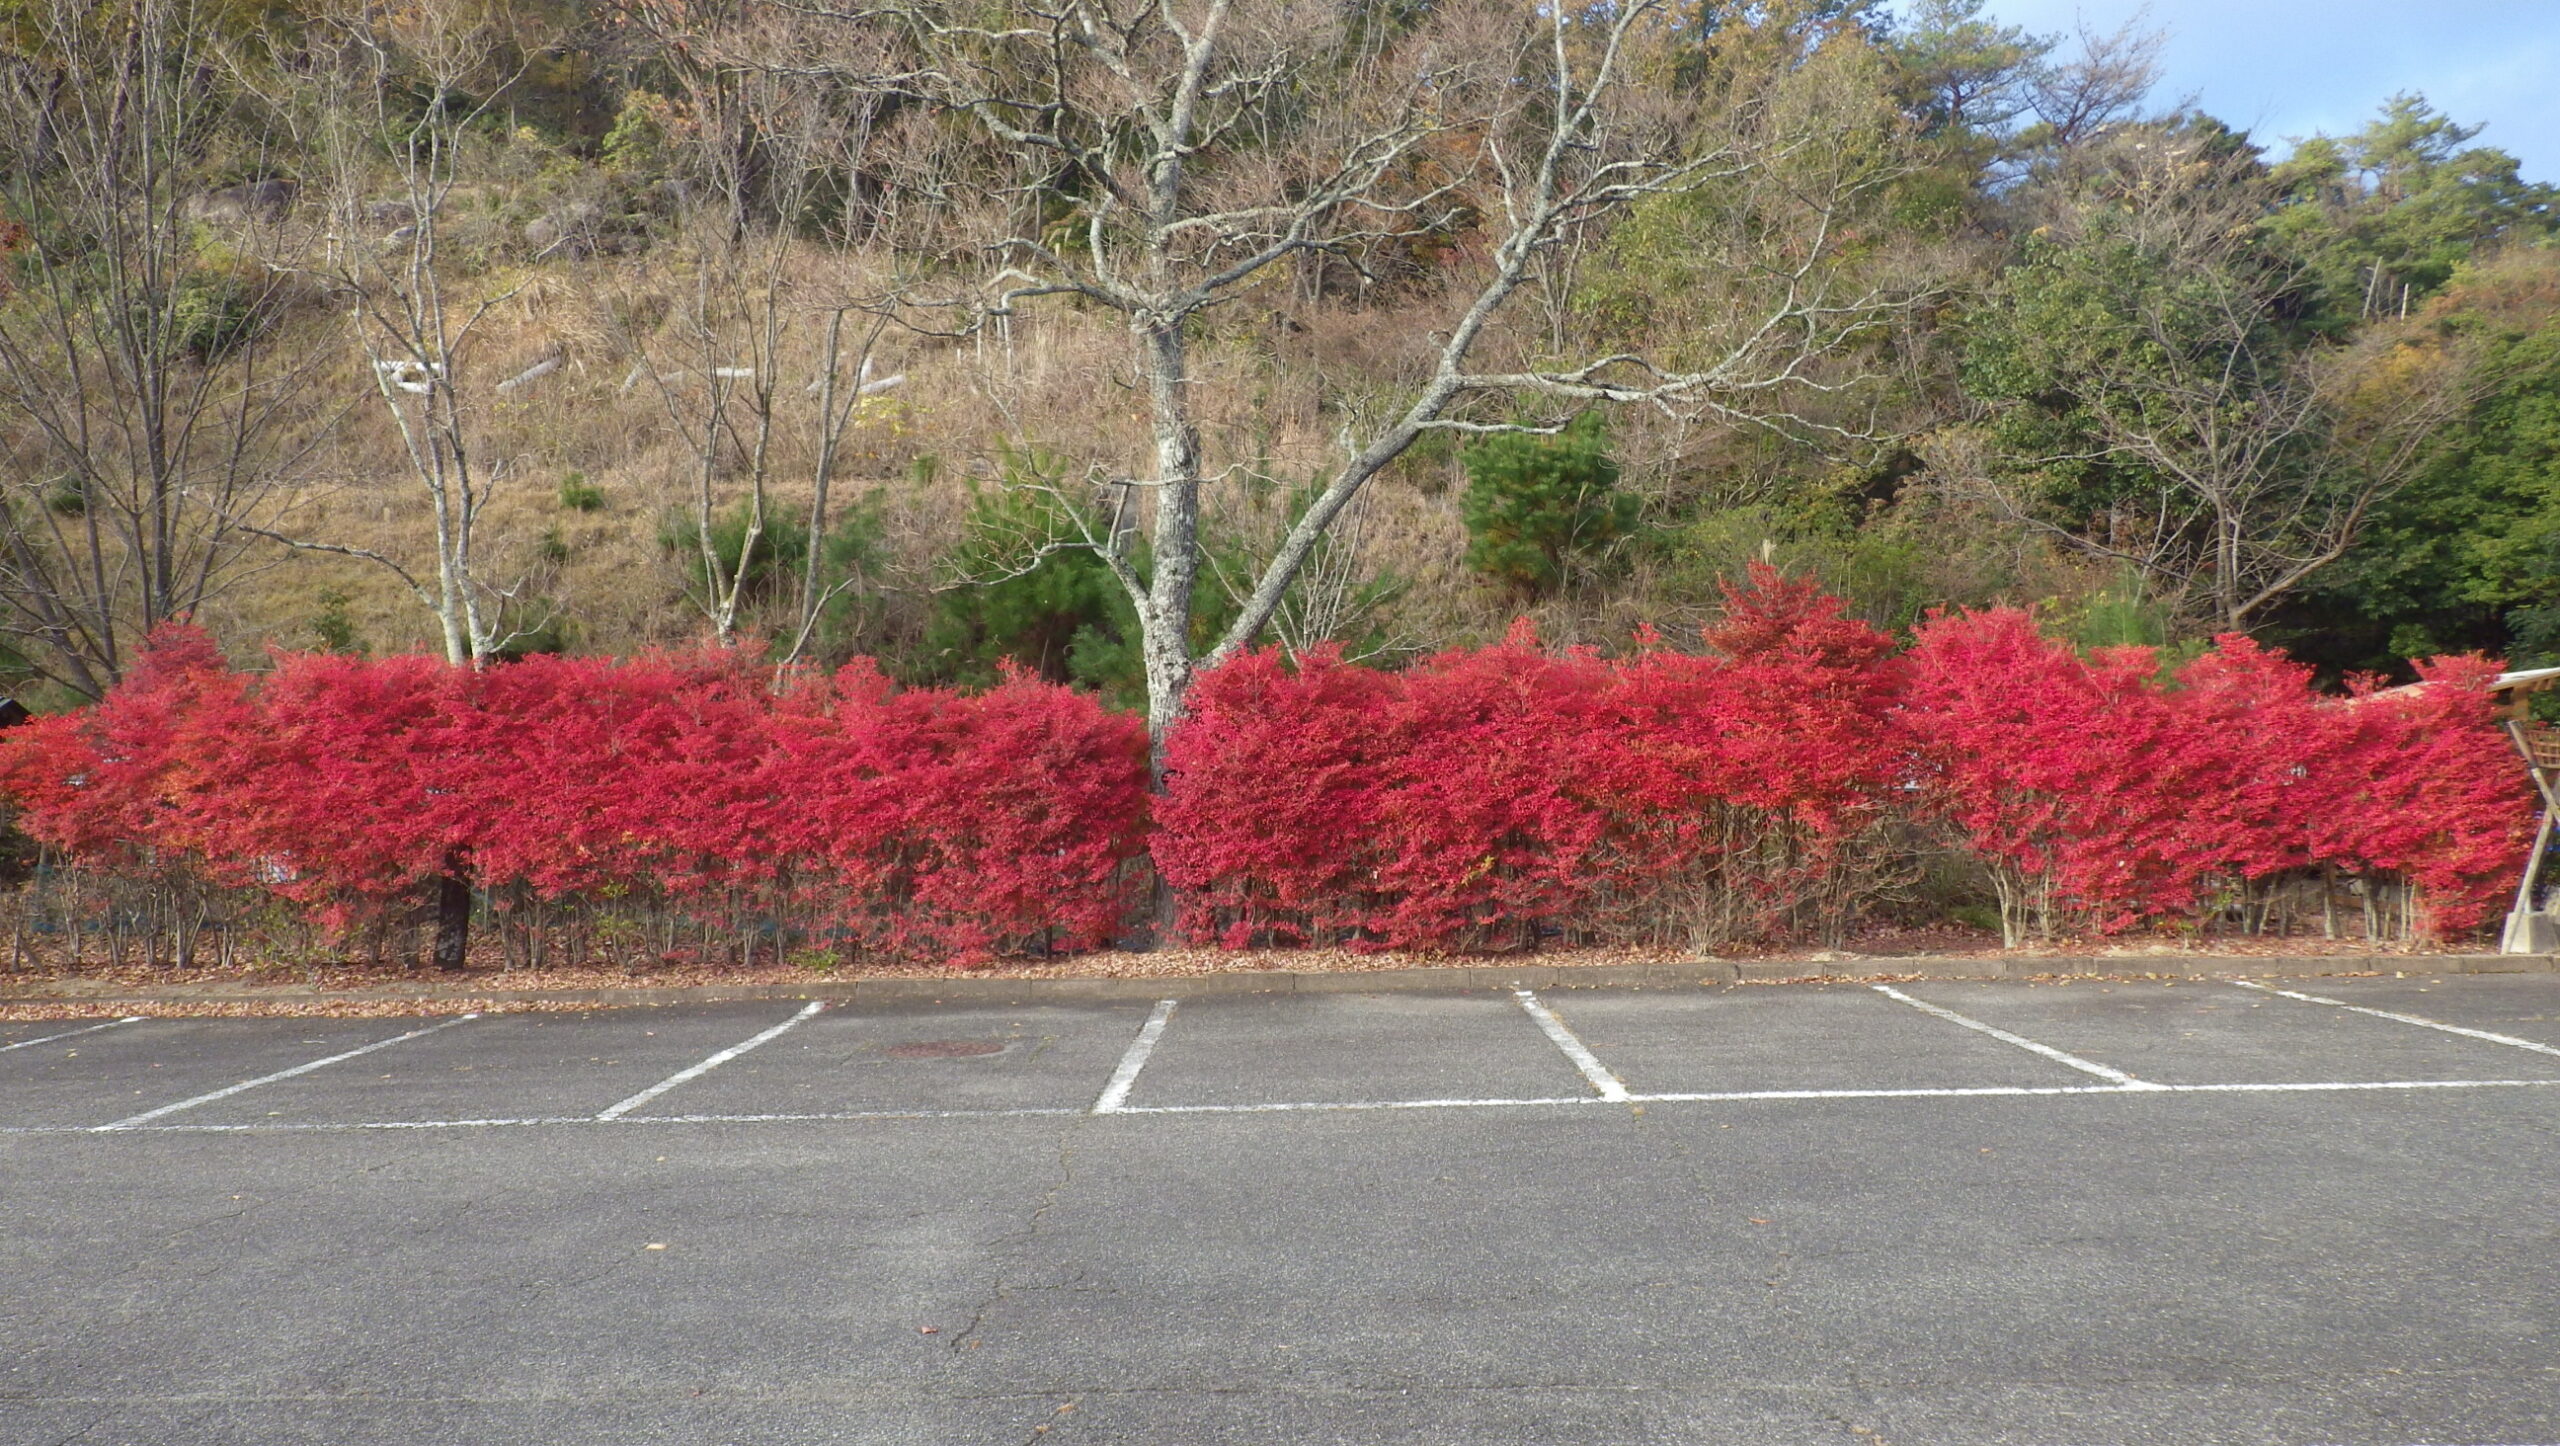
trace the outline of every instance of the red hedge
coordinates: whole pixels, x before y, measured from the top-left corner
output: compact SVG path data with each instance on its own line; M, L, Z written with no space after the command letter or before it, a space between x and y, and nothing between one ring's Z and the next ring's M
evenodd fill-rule
M739 652L532 660L473 673L429 659L281 655L263 678L232 672L201 632L166 627L102 706L37 721L0 739L0 786L27 833L94 869L266 890L334 927L386 916L454 872L504 903L644 901L737 926L758 919L878 951L969 960L1012 948L1105 944L1142 903L1141 852L1178 891L1183 928L1234 947L1259 941L1443 948L1514 947L1557 932L1715 940L1833 928L1873 890L1866 870L1900 827L1941 827L1986 864L2013 919L2106 929L2209 910L2257 884L2319 869L2416 885L2436 930L2479 924L2509 889L2532 821L2522 775L2490 713L2483 659L2433 660L2415 687L2318 694L2305 668L2235 636L2165 678L2148 649L2079 654L2012 609L1933 617L1904 652L1812 587L1757 568L1694 655L1644 643L1626 659L1542 651L1524 626L1495 648L1448 651L1398 674L1259 651L1198 678L1150 821L1144 726L1079 694L1017 676L982 694L896 689L865 661L829 677L785 676Z
M1148 796L1145 728L1072 691L1017 677L984 694L892 690L864 663L830 679L785 680L735 652L638 659L538 658L474 674L422 657L286 656L260 681L230 673L201 633L172 627L157 635L133 678L94 710L45 719L0 743L0 782L29 835L98 867L187 867L221 883L266 888L339 927L411 900L424 882L455 871L485 888L573 902L636 896L719 916L756 911L876 950L972 959L1034 942L1084 949L1107 941L1133 901Z
M2074 651L2015 609L1934 617L1904 654L1804 583L1756 568L1697 657L1649 646L1622 662L1540 652L1524 631L1495 648L1443 653L1400 675L1257 652L1198 680L1190 718L1174 733L1153 855L1182 896L1185 927L1234 947L1258 940L1449 948L1504 945L1565 928L1675 933L1685 916L1696 939L1796 931L1863 886L1856 871L1890 818L1943 825L1988 866L2013 920L2102 930L2199 915L2251 886L2317 866L2418 888L2433 931L2470 928L2493 912L2519 865L2531 819L2522 772L2492 720L2484 685L2496 666L2474 658L2422 663L2422 685L2335 698L2314 691L2309 670L2235 635L2165 679L2151 649Z
M1878 727L1892 688L1891 640L1840 615L1837 601L1765 572L1731 595L1727 622L1707 634L1719 657L1686 656L1651 647L1626 662L1540 652L1524 626L1497 648L1444 653L1403 674L1376 674L1320 653L1292 666L1275 651L1252 654L1198 680L1187 720L1172 736L1154 851L1159 871L1183 893L1185 927L1236 947L1259 938L1372 946L1469 947L1520 941L1628 906L1654 920L1694 889L1756 889L1773 917L1835 862L1834 846L1878 817L1900 764ZM1748 884L1716 868L1775 833L1797 843L1779 868L1753 870Z
M2420 888L2433 933L2480 924L2514 883L2532 821L2524 772L2495 723L2485 686L2498 668L2479 658L2424 661L2420 685L2384 691L2362 682L2347 699L2314 693L2308 670L2235 635L2164 680L2151 649L2102 650L2088 658L2038 633L2026 613L2002 610L1935 618L1918 631L1899 715L1929 807L1955 823L2021 911L2074 915L2101 929L2190 912L2221 892L2317 864L2379 882L2391 876Z

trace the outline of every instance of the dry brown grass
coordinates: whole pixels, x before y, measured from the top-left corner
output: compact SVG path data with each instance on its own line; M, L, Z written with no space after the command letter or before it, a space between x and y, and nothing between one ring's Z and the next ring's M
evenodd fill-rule
M521 624L560 614L579 649L620 654L700 637L707 623L686 594L690 560L660 545L667 517L689 508L699 460L670 413L699 405L698 388L661 389L636 369L644 354L671 372L695 363L680 318L698 280L685 242L667 239L634 254L498 263L470 283L478 294L507 296L480 321L458 369L475 408L476 463L500 477L480 535L482 576L522 596ZM905 375L904 385L865 404L846 442L837 498L877 493L883 531L867 649L915 637L964 522L972 487L1002 476L1008 448L1035 447L1093 480L1144 473L1150 444L1122 329L1114 318L1061 301L957 341L889 328L872 358L872 376ZM1417 293L1377 307L1307 306L1277 283L1215 318L1196 348L1194 396L1212 469L1232 469L1206 502L1207 526L1254 551L1279 535L1287 494L1340 460L1342 440L1386 416L1427 363L1445 299ZM1644 621L1682 632L1717 610L1712 581L1639 564L1531 604L1484 585L1463 568L1462 471L1454 444L1409 457L1374 483L1358 528L1358 569L1405 582L1384 631L1391 652L1486 641L1525 609L1550 642L1618 646ZM326 358L314 383L334 404L314 409L312 446L270 523L296 537L379 551L428 576L434 552L424 499L340 310L316 301L290 319L283 347ZM265 546L203 616L235 656L313 645L325 595L337 594L358 637L376 652L435 647L435 619L382 567ZM794 516L806 509L817 455L810 385L819 371L820 307L859 292L876 259L807 246L783 266L780 416L767 483L768 506ZM1670 418L1628 414L1615 427L1627 485L1669 515L1749 474L1765 441ZM2054 557L1992 559L1970 545L1945 550L1946 595L1967 598L1987 573L2016 601L2078 596L2098 584ZM561 481L574 474L604 495L600 511L575 512L559 502ZM722 508L746 496L747 474L734 450L718 472ZM506 394L495 384L555 355L557 371ZM1518 338L1496 337L1491 353L1517 354Z

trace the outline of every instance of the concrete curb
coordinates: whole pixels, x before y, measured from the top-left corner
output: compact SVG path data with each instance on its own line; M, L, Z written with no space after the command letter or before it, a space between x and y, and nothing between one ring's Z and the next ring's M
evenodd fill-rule
M1846 957L1823 961L1732 961L1708 959L1675 963L1583 966L1522 964L1425 966L1386 970L1301 973L1265 971L1129 978L1019 978L967 976L811 981L794 984L563 990L472 989L437 986L382 990L208 989L89 994L80 992L0 993L0 1006L62 1004L122 1007L185 1004L547 1004L624 1008L689 1003L822 1000L856 1005L949 1004L1011 1005L1148 1000L1240 994L1437 993L1523 989L1664 989L1759 983L1928 979L2311 977L2370 973L2497 974L2560 972L2560 955L2439 955L2233 956L2166 954L2124 956Z

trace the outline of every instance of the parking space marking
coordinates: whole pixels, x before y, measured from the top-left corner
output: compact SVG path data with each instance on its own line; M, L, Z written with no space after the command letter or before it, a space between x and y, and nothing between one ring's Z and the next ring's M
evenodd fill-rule
M46 1036L0 1045L0 1053L34 1046L142 1021L146 1016L129 1016L118 1019Z
M2547 1087L2560 1085L2560 1079L2515 1079L2457 1080L2290 1082L2251 1082L2165 1085L2155 1087L2164 1091L2187 1093L2262 1093L2450 1090L2527 1087Z
M1159 1001L1118 1063L1089 1112L1099 1115L1126 1112L1129 1094L1178 1005L1174 998Z
M163 1117L236 1095L255 1088L305 1074L339 1062L383 1049L476 1019L478 1013L467 1013L454 1018L320 1059L314 1060L150 1110L108 1124L86 1127L93 1132L128 1130Z
M599 1112L593 1119L600 1122L617 1120L642 1105L780 1036L825 1009L825 1001L813 1001L792 1017L709 1057Z
M1227 1104L1124 1105L1114 1114L1158 1116L1303 1114L1525 1108L1585 1109L1616 1104L1697 1104L2015 1098L2118 1097L2137 1093L2183 1095L2371 1093L2560 1088L2560 1078L2537 1079L2252 1082L2151 1085L2139 1090L2113 1084L2079 1085L1742 1090L1627 1094L1622 1102L1589 1095L1365 1101L1315 1101ZM272 1121L214 1124L170 1123L112 1127L116 1134L242 1134L433 1130L487 1128L881 1122L907 1120L969 1120L1083 1116L1090 1109L1057 1105L960 1109L901 1109L753 1114L629 1115L605 1119L590 1115L403 1121ZM0 1135L93 1135L108 1126L0 1126Z
M2456 1025L2419 1016L2355 1005L2342 1000L2277 988L2243 980L2229 980L2236 986L2303 1002L2330 1006L2356 1013L2437 1030L2456 1035L2559 1057L2560 1048L2534 1041Z
M1515 998L1544 1034L1574 1065L1595 1090L1600 1100L1613 1103L1629 1101L1630 1097L1624 1083L1599 1060L1530 989L1516 989Z
M1188 1104L1128 1107L1123 1113L1163 1115L1246 1115L1329 1112L1354 1112L1554 1106L1584 1106L1620 1102L1589 1096L1454 1098L1375 1101L1319 1101L1225 1104Z
M2085 1073L2110 1081L2119 1089L2133 1091L2161 1091L2171 1087L2157 1083L2141 1080L2120 1070L2082 1058L1911 996L1888 985L1877 984L1870 987L1878 992L1936 1017L2036 1054Z

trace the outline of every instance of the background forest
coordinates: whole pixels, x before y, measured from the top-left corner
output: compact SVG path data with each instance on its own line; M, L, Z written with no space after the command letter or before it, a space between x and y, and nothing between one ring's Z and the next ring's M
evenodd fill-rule
M1140 601L1188 659L1240 624L1278 553L1297 552L1251 637L1382 660L1493 640L1525 613L1547 640L1620 649L1641 622L1689 638L1748 561L1814 576L1867 622L1901 631L1936 606L2026 603L2078 642L2196 645L2241 630L2336 675L2451 650L2560 661L2560 266L2553 192L2413 94L2272 164L2266 144L2158 94L2155 35L2036 36L1984 18L1977 0L1793 0L1590 13L1555 28L1518 5L1237 3L1180 183L1178 222L1113 198L1165 170L1148 140L1150 64L1179 80L1184 41L995 6L848 10L767 4L6 0L0 7L0 667L40 706L98 697L157 621L192 616L240 657L259 649L628 652L710 636L830 665L867 653L904 681L986 683L1006 661L1136 707L1151 693ZM1521 222L1536 141L1586 113L1579 170L1538 228ZM1198 277L1200 299L1153 332L1132 303L1152 268ZM1465 325L1463 381L1415 412ZM1196 579L1156 565L1174 519Z

